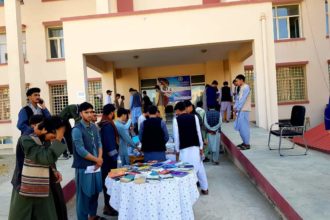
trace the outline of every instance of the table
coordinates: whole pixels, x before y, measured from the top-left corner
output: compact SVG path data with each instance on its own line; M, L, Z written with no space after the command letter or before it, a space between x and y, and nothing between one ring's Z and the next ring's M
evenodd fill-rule
M194 220L193 205L199 197L199 192L196 185L197 179L195 172L191 172L190 174L184 177L178 177L168 180L150 182L143 184L135 184L134 182L126 183L119 182L107 177L105 183L107 188L107 192L111 197L110 202L111 206L119 212L119 220Z

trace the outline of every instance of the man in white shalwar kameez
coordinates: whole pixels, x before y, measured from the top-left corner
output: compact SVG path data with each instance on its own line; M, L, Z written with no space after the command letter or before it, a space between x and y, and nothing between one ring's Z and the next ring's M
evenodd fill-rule
M196 115L188 114L185 110L185 104L182 102L178 102L175 107L175 111L180 113L178 117L173 119L173 136L175 144L175 149L178 157L180 161L187 162L193 165L200 185L202 194L207 195L208 193L208 185L207 178L205 170L203 163L203 143L199 121Z

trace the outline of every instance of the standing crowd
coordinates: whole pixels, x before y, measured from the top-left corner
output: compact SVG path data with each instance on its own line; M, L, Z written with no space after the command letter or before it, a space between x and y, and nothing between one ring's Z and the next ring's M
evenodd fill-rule
M104 219L97 215L98 199L99 193L103 191L104 197L103 215L117 216L118 212L110 206L110 197L105 186L105 180L111 169L130 164L129 155L133 152L142 152L144 156L144 161L166 161L166 145L171 136L166 123L165 110L168 103L166 92L156 85L156 98L153 104L145 91L142 96L136 89L130 88L129 110L124 108L124 96L116 94L113 102L111 89L106 91L107 95L101 119L98 123L94 107L89 102L67 105L58 116L52 116L41 99L39 88L30 88L26 94L29 101L28 105L22 108L19 113L17 127L21 132L16 149L16 165L12 181L13 186L9 216L9 220L24 219L67 219L67 211L61 186L62 174L56 169L56 162L62 154L66 159L73 155L73 162L72 166L75 170L76 194L76 213L79 220ZM218 81L213 81L211 85L206 85L202 101L197 102L196 107L188 100L175 103L174 108L175 116L172 121L173 127L173 139L176 155L176 159L193 164L203 196L208 194L208 182L203 162L210 161L215 165L219 165L221 123L226 123L235 118L234 127L240 133L243 143L237 146L242 150L250 149L249 115L251 108L250 87L246 84L244 75L238 75L233 82L234 88L230 88L228 82L224 82L222 88L218 89ZM71 126L71 118L75 126Z

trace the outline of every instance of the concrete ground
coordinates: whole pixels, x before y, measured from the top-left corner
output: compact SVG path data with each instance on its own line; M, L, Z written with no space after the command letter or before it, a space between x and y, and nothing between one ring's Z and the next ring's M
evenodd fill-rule
M236 168L232 162L222 155L220 166L216 166L206 163L206 167L209 184L209 188L210 194L207 196L201 196L194 206L195 220L238 220L242 219L257 220L270 220L281 219L280 215L275 210L269 202L265 198L255 187L243 173ZM75 209L75 197L67 204L69 219L76 220ZM101 192L99 200L99 209L98 213L102 215L103 201L103 195ZM114 217L107 217L107 219L111 220L118 219Z
M253 165L282 196L303 219L315 219L319 220L326 219L330 219L330 189L329 185L330 181L330 155L312 150L309 151L307 156L292 156L280 157L277 151L270 151L267 146L268 136L268 132L264 129L256 127L251 127L251 142L252 148L246 151L242 151L244 155ZM242 143L238 133L234 130L232 122L229 124L223 124L222 129L223 133L236 145ZM304 153L304 148L298 146L293 150L287 150L282 153L288 154L299 154ZM273 136L271 144L275 147L278 143L279 139ZM283 144L284 147L291 147L292 143L284 139Z

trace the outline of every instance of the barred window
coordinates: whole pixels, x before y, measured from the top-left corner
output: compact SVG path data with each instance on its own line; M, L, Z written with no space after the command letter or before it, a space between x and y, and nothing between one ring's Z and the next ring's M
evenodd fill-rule
M305 72L305 67L303 66L292 66L288 67L278 67L277 70L277 82L278 102L299 101L303 101L307 100L307 90Z
M250 88L251 92L251 101L253 105L255 102L255 98L254 81L254 73L253 69L245 69L245 74L244 74L246 78L245 79L246 84L248 84Z
M51 104L52 113L56 115L58 115L63 109L65 107L68 105L68 100L67 85L65 84L53 84L55 85L50 85Z
M89 81L88 84L88 89L89 101L94 107L94 109L97 114L101 114L102 112L103 107L102 90L102 86L101 81Z
M9 87L2 87L4 88L0 88L0 120L9 120L10 118L10 106L9 91Z

